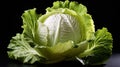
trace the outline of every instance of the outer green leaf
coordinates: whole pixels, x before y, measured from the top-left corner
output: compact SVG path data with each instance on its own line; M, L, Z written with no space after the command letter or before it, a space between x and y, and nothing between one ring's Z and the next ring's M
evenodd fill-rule
M24 36L20 34L17 34L16 36L11 39L13 40L11 40L9 45L8 48L9 49L11 50L7 52L9 53L8 54L9 58L14 59L20 60L20 61L24 63L28 63L32 64L38 61L38 62L42 60L43 59L42 55L40 55L36 50L35 51L33 47L30 46L33 46L33 42L31 40L24 38Z
M90 42L88 47L84 52L79 55L79 57L83 59L83 61L87 64L102 64L104 62L111 56L112 52L112 43L113 39L112 41L112 36L107 30L107 28L102 28L101 30L99 29L95 34L95 40L94 40Z
M81 4L79 4L79 3L75 1L71 2L67 1L63 2L61 1L57 1L53 3L52 9L48 8L49 10L63 8L67 8L73 10L79 14L80 15L86 14L87 12L87 10L85 6Z
M56 45L52 47L42 47L42 48L38 46L37 45L36 49L38 52L46 57L46 61L42 63L47 63L45 64L51 63L55 63L61 61L66 58L65 53L64 55L65 52L71 50L69 49L73 48L74 45L72 41L70 41L63 43L59 43Z
M25 13L24 12L22 16L23 22L23 27L24 29L23 34L30 38L36 43L39 45L47 45L47 38L48 32L47 27L40 22L37 21L39 16L40 15L36 14L36 9L34 8L35 9L26 10Z
M59 62L64 60L73 58L74 57L85 50L88 42L89 41L85 41L80 43L76 45L75 45L73 41L67 41L69 42L59 43L51 47L42 47L36 46L36 50L41 54L45 56L44 57L47 59L42 63L46 63L46 64Z
M23 13L22 17L23 21L23 26L22 27L24 28L23 33L29 37L33 39L35 35L34 30L35 32L36 27L35 29L37 21L38 17L38 16L35 11L37 9L29 9L31 10L27 10Z

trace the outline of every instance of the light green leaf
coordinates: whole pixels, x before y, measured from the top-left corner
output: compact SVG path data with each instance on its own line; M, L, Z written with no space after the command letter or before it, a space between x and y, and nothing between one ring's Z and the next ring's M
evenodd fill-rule
M74 45L73 41L67 41L69 42L62 43L58 43L58 44L51 47L42 47L36 46L36 49L38 52L46 57L46 61L44 63L48 64L49 63L53 63L61 61L65 59L66 57L65 51L66 52L73 48L74 46Z
M101 28L103 29L98 29L100 30L96 31L95 36L95 40L94 40L89 43L88 47L84 52L79 55L79 57L83 59L86 64L102 64L103 63L111 56L112 52L112 40L113 42L111 33L108 32L107 28Z
M22 16L23 22L23 26L22 27L24 28L23 33L29 37L33 39L35 35L34 30L35 32L36 27L36 23L37 23L38 16L35 11L37 9L33 8L35 9L26 10L23 14Z
M25 37L21 34L17 34L16 36L11 39L13 40L11 40L9 45L8 48L9 49L11 50L7 52L9 53L8 54L9 58L13 59L17 59L24 63L28 63L32 64L36 62L38 62L44 58L42 55L41 55L32 47L30 46L33 46L33 42L31 40L24 38Z
M73 41L67 41L69 42L59 43L58 44L51 47L42 47L36 46L36 50L42 55L44 55L45 58L46 56L46 61L44 63L48 64L51 63L59 62L66 59L70 59L78 55L78 54L83 52L86 48L88 41L85 41L80 43L76 45L75 45Z

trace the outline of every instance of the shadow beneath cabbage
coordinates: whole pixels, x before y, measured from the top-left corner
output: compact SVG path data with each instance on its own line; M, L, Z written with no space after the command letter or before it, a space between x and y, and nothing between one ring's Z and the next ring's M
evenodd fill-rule
M53 64L42 64L38 63L32 64L23 64L17 61L11 61L13 62L9 62L8 67L104 67L105 65L106 64L96 65L83 65L78 61L65 61Z

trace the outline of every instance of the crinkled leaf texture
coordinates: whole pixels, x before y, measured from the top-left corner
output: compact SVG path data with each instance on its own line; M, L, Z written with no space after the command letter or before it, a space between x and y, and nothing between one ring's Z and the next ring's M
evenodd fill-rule
M8 47L8 49L10 49L8 52L9 57L12 59L16 59L21 61L22 62L27 63L31 63L31 64L36 62L37 60L38 62L40 61L45 58L43 57L33 48L32 49L33 43L30 39L24 38L25 37L21 34L17 34L16 36L12 38Z
M95 29L93 21L91 15L90 16L87 12L87 8L83 5L76 2L70 2L67 0L65 2L59 1L57 1L53 3L53 7L48 7L46 10L46 14L43 15L39 14L36 13L36 9L30 9L25 11L22 16L23 22L23 27L22 25L23 31L21 34L18 34L10 40L10 44L8 45L8 49L10 49L8 52L8 54L9 58L19 60L24 63L28 63L32 64L36 62L45 63L45 64L56 63L65 60L72 60L78 58L82 60L84 64L99 64L108 59L108 58L111 54L112 48L112 37L110 33L108 32L106 28L104 28L95 32ZM105 53L105 57L101 55ZM98 58L99 57L102 59L98 60Z
M89 44L86 50L77 57L83 58L81 59L83 60L85 64L102 64L103 63L111 56L112 52L112 42L113 44L112 36L110 32L108 32L107 28L101 28L103 29L98 29L95 33L95 39L89 42Z

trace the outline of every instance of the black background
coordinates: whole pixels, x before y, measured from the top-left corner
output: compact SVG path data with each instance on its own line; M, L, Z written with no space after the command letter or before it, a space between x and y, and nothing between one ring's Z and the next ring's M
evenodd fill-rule
M37 8L37 13L41 13L44 14L45 12L45 10L48 6L51 7L53 2L57 0L5 0L1 2L0 3L1 3L0 8L0 19L1 17L0 22L0 59L1 63L5 64L7 60L8 60L6 50L7 52L7 47L11 38L12 37L16 35L16 33L21 33L23 29L21 28L22 22L21 16L24 11L29 9L36 8ZM97 29L104 27L107 27L109 32L111 32L113 37L113 53L120 53L120 32L119 28L120 30L120 26L119 22L120 24L119 9L119 3L118 3L114 0L77 0L79 1L75 0L80 3L81 3L87 7L89 15L90 14L91 14L94 21L95 27ZM72 1L76 1L74 0L69 0Z

